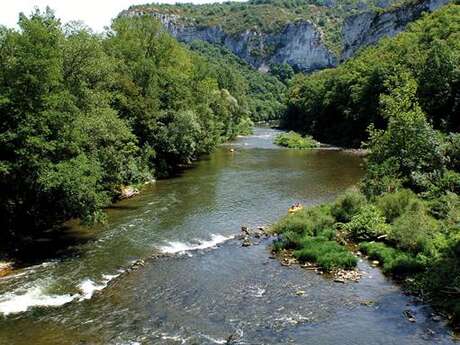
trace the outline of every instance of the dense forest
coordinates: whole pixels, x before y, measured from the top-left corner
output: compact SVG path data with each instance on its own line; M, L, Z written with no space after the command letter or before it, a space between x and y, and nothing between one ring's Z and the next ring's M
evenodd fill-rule
M226 48L198 40L194 40L189 46L191 50L198 53L202 56L211 64L220 67L213 72L215 78L224 81L228 78L228 82L222 85L232 93L244 92L247 96L247 106L250 114L250 118L254 121L261 121L278 120L285 112L285 94L287 91L287 86L294 74L292 67L286 64L272 66L272 73L268 74L260 73L253 68Z
M96 35L79 23L62 26L51 10L20 16L18 30L0 27L0 113L2 118L0 126L0 225L3 236L46 229L74 217L90 223L105 216L101 210L115 199L123 186L142 183L153 178L167 176L204 153L211 151L218 143L250 131L251 123L250 114L262 114L268 108L272 115L280 110L280 100L274 96L273 104L268 105L266 100L252 101L250 93L265 92L265 80L270 79L271 88L283 89L283 84L267 76L250 82L234 62L223 68L220 61L204 57L206 48L197 46L198 54L185 48L163 31L159 23L148 18L121 18L114 21L110 30L103 35Z
M334 69L323 70L312 75L298 75L289 91L287 114L284 118L284 126L313 135L317 140L338 145L359 147L362 141L366 139L368 126L372 124L379 128L384 128L389 120L381 110L381 94L388 94L401 83L400 76L407 75L416 83L416 96L421 108L436 128L445 131L458 131L460 127L460 38L460 25L459 6L448 6L410 25L407 31L394 38L383 39L377 46L365 49L355 58Z
M274 226L274 231L283 235L274 245L274 250L294 249L293 255L300 261L315 262L326 270L355 267L358 261L342 244L357 244L360 251L382 266L384 272L399 280L409 291L414 292L444 311L457 326L460 322L460 140L459 128L460 32L460 5L450 5L413 24L408 32L383 42L374 48L368 48L356 58L336 69L298 78L290 90L289 112L285 122L291 126L303 126L304 130L322 139L344 144L358 145L360 140L365 140L364 147L368 151L366 173L358 189L341 196L333 203L313 207L284 218Z

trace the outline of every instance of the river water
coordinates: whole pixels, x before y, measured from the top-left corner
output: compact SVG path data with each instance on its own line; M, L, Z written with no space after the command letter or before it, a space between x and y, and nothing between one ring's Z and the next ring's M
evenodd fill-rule
M49 249L57 244L45 238L40 241L43 254L34 249L33 256L45 262L28 262L13 275L0 280L0 344L121 344L344 344L449 344L453 342L445 323L432 321L430 307L415 303L377 270L362 260L358 267L366 273L359 283L338 284L324 277L296 266L284 267L276 260L270 259L269 239L247 248L234 238L243 224L251 227L269 224L284 214L292 203L316 204L329 200L357 182L362 174L361 159L353 155L335 150L296 151L280 148L272 144L276 130L256 128L254 135L242 138L219 149L176 178L159 181L151 185L138 197L118 203L108 210L108 224L88 229L73 225L62 235L63 250L50 253ZM417 323L409 323L402 314L409 309L417 316ZM132 263L144 258L146 264L130 270ZM160 252L171 255L150 258Z

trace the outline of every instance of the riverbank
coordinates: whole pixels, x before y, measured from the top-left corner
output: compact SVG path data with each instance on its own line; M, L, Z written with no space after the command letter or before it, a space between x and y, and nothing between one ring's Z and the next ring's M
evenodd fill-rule
M272 226L271 232L280 234L280 238L274 241L273 250L280 255L282 263L299 263L316 271L327 272L334 276L343 270L354 272L359 256L366 258L401 285L405 291L434 306L440 314L449 321L454 329L459 330L459 319L458 308L460 301L457 296L458 290L455 285L455 278L459 276L456 270L455 257L449 260L448 253L444 252L439 232L437 242L430 242L430 235L439 225L430 221L423 208L423 202L410 192L403 191L378 198L376 202L369 202L363 195L356 191L350 191L340 197L333 203L307 208L286 216ZM355 252L348 250L351 246Z

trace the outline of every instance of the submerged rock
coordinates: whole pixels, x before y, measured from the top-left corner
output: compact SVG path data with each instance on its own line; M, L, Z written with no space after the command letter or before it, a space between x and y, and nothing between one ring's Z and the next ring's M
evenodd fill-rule
M403 313L403 314L409 322L415 323L416 322L416 318L414 314L411 310L405 310Z
M248 247L252 245L252 243L249 238L245 238L242 243L243 248L244 247Z

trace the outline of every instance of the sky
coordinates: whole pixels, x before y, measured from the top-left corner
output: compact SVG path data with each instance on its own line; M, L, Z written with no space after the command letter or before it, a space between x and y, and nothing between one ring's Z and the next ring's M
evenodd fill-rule
M165 0L160 1L148 0L0 0L0 25L4 25L10 27L16 26L19 13L22 12L26 14L30 14L36 6L44 10L48 6L54 10L57 16L64 23L74 20L81 20L95 31L101 32L104 27L110 25L111 19L117 16L123 10L134 4L142 4L156 2L168 3L173 4L177 2L192 2L197 4L202 3L219 2L223 0Z

